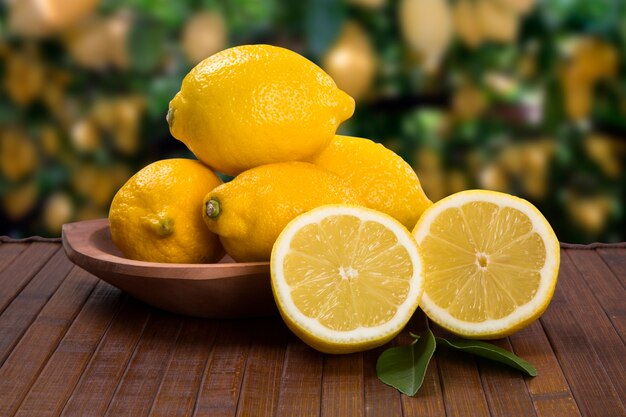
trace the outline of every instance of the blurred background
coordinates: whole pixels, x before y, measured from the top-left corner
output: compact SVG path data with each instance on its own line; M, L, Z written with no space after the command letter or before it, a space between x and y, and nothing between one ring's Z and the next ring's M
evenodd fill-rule
M182 144L170 136L165 118L169 101L179 89L182 78L200 60L226 47L249 43L268 43L293 49L322 66L357 102L355 116L342 126L339 132L379 141L405 158L415 169L432 201L463 189L482 188L504 191L529 199L545 214L562 242L626 241L626 62L626 4L619 0L317 0L299 1L277 0L7 0L0 3L0 235L23 237L32 235L59 236L62 223L106 216L114 192L138 169L157 159L192 156Z

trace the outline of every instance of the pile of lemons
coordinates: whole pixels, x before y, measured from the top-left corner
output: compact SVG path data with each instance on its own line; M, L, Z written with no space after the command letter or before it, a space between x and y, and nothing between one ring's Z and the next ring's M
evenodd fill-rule
M118 192L112 203L109 217L113 240L126 256L134 259L159 262L196 263L217 261L223 254L222 248L238 262L268 261L276 238L291 219L315 207L331 203L361 205L387 213L411 229L421 214L431 203L422 190L418 177L409 165L390 150L369 140L335 135L338 126L354 113L355 101L336 86L332 78L309 60L290 50L267 45L245 45L222 51L201 62L183 80L182 87L170 103L167 119L173 136L183 142L197 156L198 161L175 159L155 162L138 173ZM214 171L236 177L223 185Z
M137 172L117 193L111 205L109 217L112 240L127 257L143 261L189 263L216 262L226 253L239 262L270 261L272 288L278 309L288 327L304 341L322 352L345 353L368 349L386 343L401 331L419 305L436 322L457 334L479 338L500 337L526 326L545 310L555 288L560 251L555 235L542 214L528 202L509 195L485 191L461 192L434 204L425 196L416 173L401 157L372 140L336 135L337 127L354 113L355 101L337 87L332 78L313 63L294 52L269 45L247 45L224 50L199 63L184 79L180 91L171 101L167 119L173 136L183 142L199 159L173 159L158 161ZM215 171L233 176L234 180L223 184Z

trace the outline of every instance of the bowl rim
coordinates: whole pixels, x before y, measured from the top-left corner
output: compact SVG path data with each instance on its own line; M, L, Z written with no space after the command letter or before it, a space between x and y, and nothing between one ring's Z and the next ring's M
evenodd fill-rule
M270 262L252 262L238 263L233 261L229 262L198 264L145 262L122 257L107 251L93 244L95 235L104 233L110 238L108 218L102 218L63 224L62 228L61 241L68 258L75 264L89 271L107 272L121 274L138 276L147 278L197 280L216 279L232 277L270 273Z

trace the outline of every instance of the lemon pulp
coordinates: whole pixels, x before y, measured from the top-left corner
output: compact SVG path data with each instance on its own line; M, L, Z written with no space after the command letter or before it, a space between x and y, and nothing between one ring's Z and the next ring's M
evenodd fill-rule
M424 260L425 289L422 307L432 320L458 334L479 337L499 337L518 330L538 317L547 307L555 287L558 273L559 255L558 241L549 225L537 209L525 201L505 194L485 191L467 191L444 199L416 226L414 233Z
M330 329L344 331L380 325L388 321L395 315L397 308L408 295L413 269L406 249L398 245L395 235L377 223L369 222L362 223L357 217L343 215L324 220L320 223L307 226L292 240L291 251L285 258L284 266L294 303L306 316L314 318ZM348 301L347 306L343 305L344 300ZM379 254L372 258L371 253Z

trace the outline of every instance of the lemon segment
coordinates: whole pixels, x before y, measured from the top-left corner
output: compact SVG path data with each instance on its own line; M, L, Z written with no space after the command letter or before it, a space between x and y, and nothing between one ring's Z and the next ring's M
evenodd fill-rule
M345 353L368 349L388 342L402 329L417 307L422 291L422 264L416 245L409 232L398 222L389 216L373 210L355 206L327 205L312 210L298 217L288 224L274 245L271 260L272 287L279 310L289 328L308 344L322 352Z
M521 329L541 315L550 302L557 280L560 256L559 242L547 221L539 211L527 201L506 194L490 191L472 190L455 194L438 202L425 212L413 231L424 261L425 288L421 306L428 316L443 327L464 337L491 338L502 337Z

